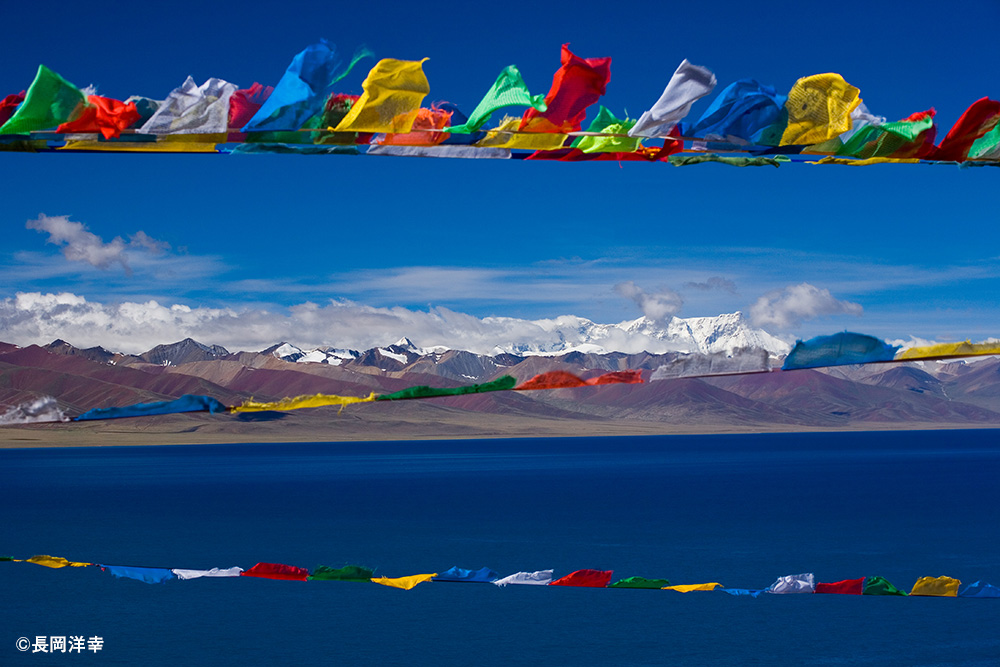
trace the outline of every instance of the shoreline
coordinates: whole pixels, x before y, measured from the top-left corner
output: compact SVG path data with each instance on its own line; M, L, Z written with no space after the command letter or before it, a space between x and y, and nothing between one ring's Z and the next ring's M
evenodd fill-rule
M29 449L79 447L196 445L313 442L363 442L547 438L694 435L740 435L747 434L886 432L942 430L979 430L1000 429L1000 424L922 423L897 423L875 422L832 427L798 425L666 424L662 422L538 420L485 418L475 414L476 419L431 423L411 422L377 423L355 421L318 425L311 419L299 420L305 423L219 424L182 416L152 421L111 420L104 422L0 426L0 449Z

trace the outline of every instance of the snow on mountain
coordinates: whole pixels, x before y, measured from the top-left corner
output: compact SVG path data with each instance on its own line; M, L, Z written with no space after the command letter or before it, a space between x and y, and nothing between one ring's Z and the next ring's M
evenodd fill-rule
M507 345L498 346L498 350L523 355L558 355L570 352L594 353L599 354L614 352L634 353L647 352L657 354L676 352L709 354L722 352L729 354L735 349L750 347L764 349L774 356L787 355L790 345L760 329L752 327L741 312L712 317L672 318L665 327L646 317L614 324L598 324L584 318L565 316L551 320L540 320L533 322L552 335L552 341L546 344L512 342Z
M672 318L665 326L645 317L613 324L599 324L585 318L570 316L516 323L529 324L532 335L526 335L524 326L509 326L511 338L495 345L492 355L511 354L522 356L555 356L573 352L588 354L605 354L615 352L630 354L645 352L656 354L675 352L710 354L717 353L731 354L735 349L748 348L763 349L773 356L784 356L790 349L788 343L760 329L752 327L741 312L712 317ZM306 351L286 342L264 351L287 361L321 363L339 365L345 361L359 359L364 355L353 350L322 348ZM449 350L446 346L420 347L406 336L391 345L375 348L381 356L407 365L417 357L442 354ZM504 318L486 318L503 328L508 321Z

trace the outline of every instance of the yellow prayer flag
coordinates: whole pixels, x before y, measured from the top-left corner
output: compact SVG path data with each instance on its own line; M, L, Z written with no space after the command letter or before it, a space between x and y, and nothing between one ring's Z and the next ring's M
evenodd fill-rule
M683 593L698 591L712 591L723 586L721 583L713 582L712 583L677 585L663 587L662 590L671 590Z
M437 573L421 574L395 578L380 577L371 579L372 582L387 586L399 588L407 590L411 589L420 583L428 581L437 576Z
M323 407L337 405L343 406L350 404L370 402L375 401L376 395L373 391L368 397L350 397L320 394L312 395L305 395L292 398L286 398L273 402L258 402L251 400L246 401L241 405L229 409L233 413L269 411L288 411L306 408Z
M487 132L487 136L474 144L479 147L506 148L541 150L551 150L561 148L566 141L567 135L563 134L534 132L517 132L521 118L505 117L498 127Z
M825 73L802 78L797 81L789 93L785 106L788 112L788 122L779 145L809 145L827 141L851 129L852 125L851 113L861 101L859 89L847 83L840 74L833 73Z
M948 343L925 346L913 347L902 351L897 354L895 360L906 360L930 358L973 356L1000 354L1000 343L972 343L968 341Z
M422 69L425 58L419 61L405 61L393 59L383 59L374 66L363 83L364 92L337 126L331 130L339 132L366 132L409 133L424 98L429 92L429 83Z
M55 557L47 555L37 555L20 562L27 562L51 568L74 567L85 567L91 565L91 563L70 561L62 557Z
M945 576L937 577L932 577L926 576L917 580L910 593L911 596L932 596L957 597L960 584L960 580Z

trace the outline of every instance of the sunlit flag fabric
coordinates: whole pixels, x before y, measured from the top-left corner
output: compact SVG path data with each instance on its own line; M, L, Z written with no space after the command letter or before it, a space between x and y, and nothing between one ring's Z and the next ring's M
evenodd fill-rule
M671 584L668 579L647 578L639 576L632 576L617 581L608 585L611 588L626 588L649 589L661 589Z
M900 347L890 345L879 339L872 336L848 332L842 332L828 336L820 336L804 341L798 341L786 358L781 369L786 370L892 361Z
M662 587L662 590L669 590L682 593L697 592L704 592L713 591L719 588L723 588L723 584L716 582L708 582L710 583L670 585Z
M910 592L910 596L956 597L958 593L961 582L957 579L946 576L934 577L926 576L918 579L914 585Z
M820 594L840 594L861 595L864 589L865 577L862 578L843 580L837 582L825 583L820 582L815 584L815 593Z
M376 394L372 393L366 397L343 396L318 394L314 395L306 395L269 402L258 402L249 400L238 406L231 408L231 412L236 413L270 411L289 411L299 409L332 406L342 406L352 404L376 401Z
M212 568L207 570L175 569L170 570L181 580L187 580L205 577L213 578L214 577L236 577L241 576L243 569L239 567L233 567L224 569L216 568Z
M241 573L241 576L283 580L306 581L309 575L309 571L304 568L284 564L266 563L258 563L251 568Z
M244 132L275 131L293 131L302 128L312 119L321 113L335 83L341 80L361 58L372 55L364 48L357 52L346 70L340 71L341 63L334 45L322 40L309 46L294 57L276 86L247 124L242 128Z
M392 59L382 59L372 69L362 84L364 92L348 113L333 130L339 132L367 132L400 133L410 132L424 97L429 93L429 84L421 66L426 58L419 61L408 61Z
M236 85L214 77L209 79L199 87L189 75L181 86L173 90L148 121L140 128L140 132L151 134L213 134L224 133L228 130L229 107L229 99L237 89Z
M22 561L56 569L66 567L86 567L93 563L70 561L62 557L55 557L47 555L36 555Z
M975 356L1000 354L1000 342L971 343L971 341L936 344L928 346L916 346L902 350L895 357L896 361L920 359Z
M118 578L126 578L133 579L147 583L152 584L164 583L169 580L177 578L176 576L170 569L142 567L123 566L99 565L102 570L107 572Z
M241 129L249 122L272 93L274 89L270 86L265 87L256 81L249 89L237 89L230 98L228 118L228 128L233 129Z
M994 129L1000 121L1000 102L984 97L972 104L963 114L951 129L933 153L932 159L939 160L964 161L975 142L987 133Z
M0 134L23 134L33 131L57 128L58 125L77 119L86 105L86 98L78 88L44 65L39 65L35 78L28 90L24 100L9 119L0 128Z
M685 135L710 139L716 138L731 143L765 143L766 139L762 141L762 135L779 122L783 123L786 97L778 94L773 87L762 84L752 79L742 79L731 84L722 90L696 123L684 129Z
M879 595L902 596L907 596L906 592L898 588L883 577L879 576L868 576L865 581L862 595Z
M781 576L767 589L767 592L775 594L794 594L813 593L815 588L814 577L813 573L804 573L804 574Z
M995 128L975 141L970 149L968 157L974 160L1000 160L1000 123ZM3 106L0 106L1 111ZM0 115L1 120L3 115Z
M136 404L131 406L104 408L95 408L76 417L73 421L84 421L147 416L206 411L212 413L225 412L227 408L222 403L215 399L207 396L191 395L185 395L177 399L169 401Z
M566 371L552 371L539 374L513 388L517 391L568 388L615 384L642 384L641 371L629 370L631 371L616 371L607 373L585 380Z
M309 576L309 580L341 581L360 582L369 582L374 576L374 571L369 568L355 565L346 565L340 568L334 568L321 565L314 569Z
M613 574L611 570L606 571L591 569L581 569L573 572L553 581L548 585L557 586L584 587L591 587L604 588L609 584Z
M785 105L788 113L788 123L781 137L780 145L809 145L824 142L850 130L853 124L851 114L861 101L859 89L846 82L840 74L826 73L800 78L790 91Z
M994 598L1000 598L1000 588L991 584L979 581L976 581L966 587L959 592L958 597Z
M546 111L547 107L542 94L531 95L518 69L514 64L503 69L491 88L473 110L465 122L449 128L449 132L466 134L479 130L490 118L492 113L502 108L513 106L530 106L541 112Z
M597 116L588 128L587 132L602 133L609 136L580 136L570 145L584 153L619 152L632 152L638 149L641 138L632 138L625 136L634 125L635 121L618 119L607 108L601 105Z
M923 157L935 149L933 143L935 136L934 109L916 113L901 121L865 126L853 134L835 153L839 156L847 156L865 159L877 157L889 157L904 158Z
M493 582L496 586L517 585L547 585L552 581L554 569L545 570L530 572L520 572L504 577Z
M770 362L769 353L763 349L735 349L729 354L722 352L707 354L679 354L675 359L658 367L650 376L650 381L654 381L698 375L719 375L763 372L770 371L772 367Z
M455 566L445 571L440 573L434 577L434 581L449 582L491 583L500 578L499 574L488 567L484 567L477 570L466 569Z
M437 573L431 573L427 574L420 574L394 578L385 577L371 578L372 582L386 586L409 590L419 584L430 580L437 576Z
M105 139L118 138L122 131L130 127L139 121L141 117L134 103L128 103L109 98L92 95L87 97L87 105L77 119L60 125L56 131L62 133L95 133L100 132Z
M611 75L610 71L611 57L582 59L571 52L567 43L561 48L561 66L554 75L552 85L545 99L545 111L530 107L523 115L518 129L523 132L544 132L563 133L580 130L588 107L596 102L604 94Z
M685 59L680 64L667 84L659 99L648 111L644 112L635 125L627 132L631 137L667 137L673 129L690 111L693 103L712 92L716 84L716 76L705 67L694 65Z
M475 146L482 147L516 149L549 150L562 147L568 135L557 133L533 132L519 133L518 129L522 120L515 117L505 117L497 127L486 132L486 136L476 142Z

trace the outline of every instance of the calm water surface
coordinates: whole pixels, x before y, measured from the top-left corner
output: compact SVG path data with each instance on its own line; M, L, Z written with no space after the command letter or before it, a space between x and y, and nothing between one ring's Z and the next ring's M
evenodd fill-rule
M108 564L192 568L250 566L259 561L303 566L363 564L388 577L486 565L502 573L553 568L558 576L580 568L614 569L616 579L633 575L670 578L673 583L721 582L729 587L765 587L779 575L814 572L820 582L879 574L907 590L919 576L948 574L968 582L980 579L1000 584L1000 432L994 431L697 436L379 443L339 443L21 450L0 450L0 555L23 557L43 553ZM424 584L409 592L374 585L237 579L173 581L161 586L116 579L94 568L53 570L28 564L0 563L0 665L108 664L189 665L429 664L438 665L653 665L754 664L831 665L1000 665L1000 600L826 596L768 596L755 600L710 593ZM105 648L98 654L44 656L15 650L18 636L102 635Z

